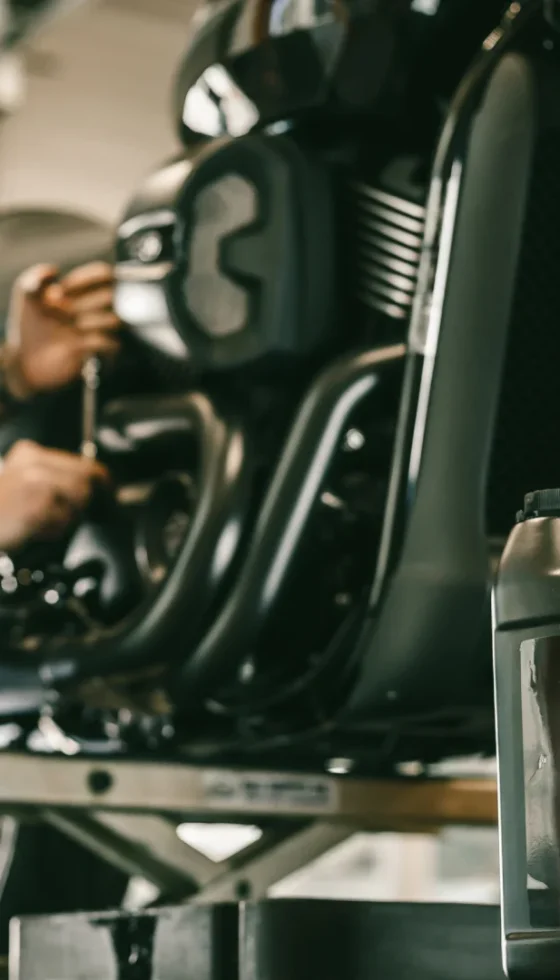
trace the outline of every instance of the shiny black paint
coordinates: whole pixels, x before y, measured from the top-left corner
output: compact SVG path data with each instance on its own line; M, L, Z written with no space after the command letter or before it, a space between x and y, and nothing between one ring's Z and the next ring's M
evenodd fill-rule
M488 631L489 550L484 523L486 482L492 452L492 428L496 414L530 167L533 130L531 79L504 78L504 99L493 99L497 119L505 109L508 121L496 123L512 146L507 158L497 141L496 163L472 177L468 174L468 147L474 160L480 161L495 123L477 134L475 115L487 91L492 74L523 29L539 13L540 5L533 3L516 15L507 14L501 37L478 62L461 87L444 130L436 158L417 297L411 324L409 382L412 391L418 370L421 376L413 430L405 410L401 417L402 437L397 440L397 453L393 473L403 475L399 490L396 479L388 503L387 525L397 528L395 519L407 501L409 514L398 560L392 550L400 539L387 526L369 613L359 646L362 673L341 721L346 725L386 715L429 710L429 704L459 704L462 698L488 698L488 678L482 686L475 658L488 657L479 647ZM501 216L508 208L512 224L510 256L501 246L491 247L493 229L506 227ZM474 276L470 300L481 309L461 322L467 299L462 290L469 274ZM503 183L505 170L516 188L500 202L491 188L494 181ZM483 241L505 260L502 269L481 261ZM493 306L492 330L478 336L476 329ZM451 194L457 199L450 229L445 227L445 210ZM491 206L481 207L486 186L497 211L490 221ZM443 264L445 295L437 293L438 273ZM471 199L480 201L480 208L465 205L468 178ZM383 581L382 573L393 565L394 574ZM414 622L414 638L407 634L407 624ZM513 196L518 212L508 206ZM449 412L454 403L460 411Z
M425 115L434 99L449 98L485 34L496 25L504 6L502 0L442 0L435 16L425 16L411 9L410 0L369 0L365 3L332 4L327 13L319 3L312 12L295 2L289 5L290 27L275 25L275 3L246 6L233 1L214 10L208 5L206 21L192 40L175 84L175 106L181 138L187 147L219 135L240 135L238 120L233 133L228 106L233 97L247 101L245 133L254 126L261 128L278 119L311 118L323 115L334 117L339 125L342 118L369 115L373 118ZM198 98L206 98L217 107L217 125L213 132L198 131L185 108L188 93L196 89ZM219 66L221 83L217 86L206 70Z
M356 405L370 393L386 373L402 362L405 351L403 345L346 356L326 369L309 390L297 414L259 514L240 576L222 613L212 628L184 663L181 680L183 693L180 699L187 704L209 695L224 674L229 675L241 664L246 653L253 649L297 556L308 521L349 418Z

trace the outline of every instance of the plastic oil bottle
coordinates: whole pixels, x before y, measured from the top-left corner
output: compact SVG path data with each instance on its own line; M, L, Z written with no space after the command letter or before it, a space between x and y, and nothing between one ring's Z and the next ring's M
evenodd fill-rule
M499 792L503 954L505 971L510 978L560 978L560 488L529 493L501 559L493 594L493 634Z

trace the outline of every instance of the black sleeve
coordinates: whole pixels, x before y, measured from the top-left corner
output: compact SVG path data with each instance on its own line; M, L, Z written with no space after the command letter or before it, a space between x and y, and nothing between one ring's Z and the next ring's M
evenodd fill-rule
M20 409L23 403L11 393L6 382L6 376L5 347L0 344L0 424Z

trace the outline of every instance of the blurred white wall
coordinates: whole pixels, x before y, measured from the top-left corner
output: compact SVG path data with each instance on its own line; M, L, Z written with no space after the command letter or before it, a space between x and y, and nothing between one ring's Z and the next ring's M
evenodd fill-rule
M189 23L194 8L193 0L94 0L89 4L72 11L33 38L25 57L26 67L25 99L22 108L0 125L0 206L37 205L79 209L97 217L114 222L132 190L151 167L178 148L169 107L173 75L187 44Z

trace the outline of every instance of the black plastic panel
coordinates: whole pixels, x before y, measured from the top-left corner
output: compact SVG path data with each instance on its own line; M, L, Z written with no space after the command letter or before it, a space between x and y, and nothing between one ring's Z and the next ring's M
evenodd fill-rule
M247 906L240 955L240 976L245 980L309 980L309 976L323 980L378 980L502 980L499 933L499 910L494 907L451 905L423 905L325 901L277 901Z
M560 361L560 189L558 181L560 170L560 111L551 118L541 118L541 128L536 145L515 294L510 322L507 357L503 375L500 403L488 488L487 507L487 527L492 536L506 536L511 528L517 510L525 494L536 487L560 486L560 454L557 447L560 428L560 401L558 397L558 376ZM550 79L541 92L541 117L553 103L553 92L560 103L560 71L556 82Z

